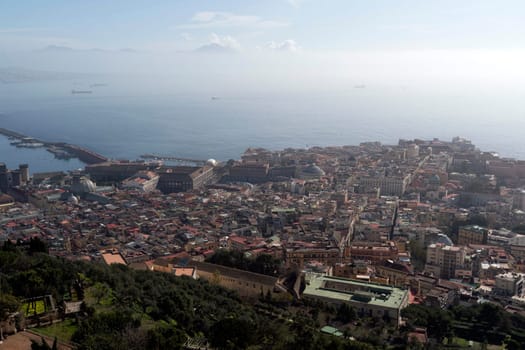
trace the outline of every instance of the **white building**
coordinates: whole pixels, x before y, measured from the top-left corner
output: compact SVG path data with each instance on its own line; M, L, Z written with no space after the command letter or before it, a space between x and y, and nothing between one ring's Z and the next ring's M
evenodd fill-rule
M417 159L419 156L419 146L416 144L409 144L406 150L406 155L408 159Z
M493 290L495 294L507 296L511 297L514 296L520 297L520 298L524 296L524 275L520 273L508 272L509 273L500 274L495 276L495 286Z
M427 258L425 270L432 273L437 277L448 279L450 278L454 278L456 270L465 268L465 257L466 255L464 247L458 247L445 245L441 243L435 243L437 244L432 244L427 247Z

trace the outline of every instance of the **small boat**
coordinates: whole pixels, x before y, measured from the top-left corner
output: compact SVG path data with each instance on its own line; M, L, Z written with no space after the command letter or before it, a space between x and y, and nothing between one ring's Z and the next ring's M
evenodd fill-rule
M91 94L92 92L92 90L71 90L71 93L74 94Z

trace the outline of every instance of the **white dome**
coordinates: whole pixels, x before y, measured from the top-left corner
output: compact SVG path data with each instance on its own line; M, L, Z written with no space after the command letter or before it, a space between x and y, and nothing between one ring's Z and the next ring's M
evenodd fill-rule
M217 160L211 158L207 160L206 164L211 166L214 167L218 165L218 164Z
M75 205L79 203L79 202L78 198L71 193L69 197L67 198L67 202Z
M85 177L75 176L74 176L72 185L71 185L70 189L72 193L76 195L80 195L91 192L95 192L96 188L96 185L89 179Z

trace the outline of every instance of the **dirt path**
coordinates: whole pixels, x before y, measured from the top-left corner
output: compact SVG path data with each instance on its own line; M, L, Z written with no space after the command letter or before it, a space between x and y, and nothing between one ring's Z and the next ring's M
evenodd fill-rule
M0 349L5 350L31 350L31 340L35 340L41 343L42 336L31 331L23 331L16 334L8 336L4 339L3 344L0 345ZM73 347L65 343L59 342L58 347L59 350L73 350ZM54 339L44 336L44 338L51 348Z

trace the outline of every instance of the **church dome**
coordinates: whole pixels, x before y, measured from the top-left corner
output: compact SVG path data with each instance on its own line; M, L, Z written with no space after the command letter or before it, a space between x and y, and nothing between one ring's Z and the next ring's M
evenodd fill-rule
M303 175L310 176L320 177L325 175L325 173L321 168L314 164L311 164L302 170Z
M73 178L73 182L70 189L71 191L74 195L78 195L93 192L95 192L96 188L96 186L94 182L89 179L85 177L82 177L76 176Z
M71 191L64 191L60 196L60 200L67 202L74 205L78 204L79 200L77 195L76 197Z
M10 195L0 193L0 205L13 203L14 201L13 197L9 196Z
M447 235L443 234L438 234L436 239L435 242L436 243L440 243L447 246L453 246L453 242L452 241Z

